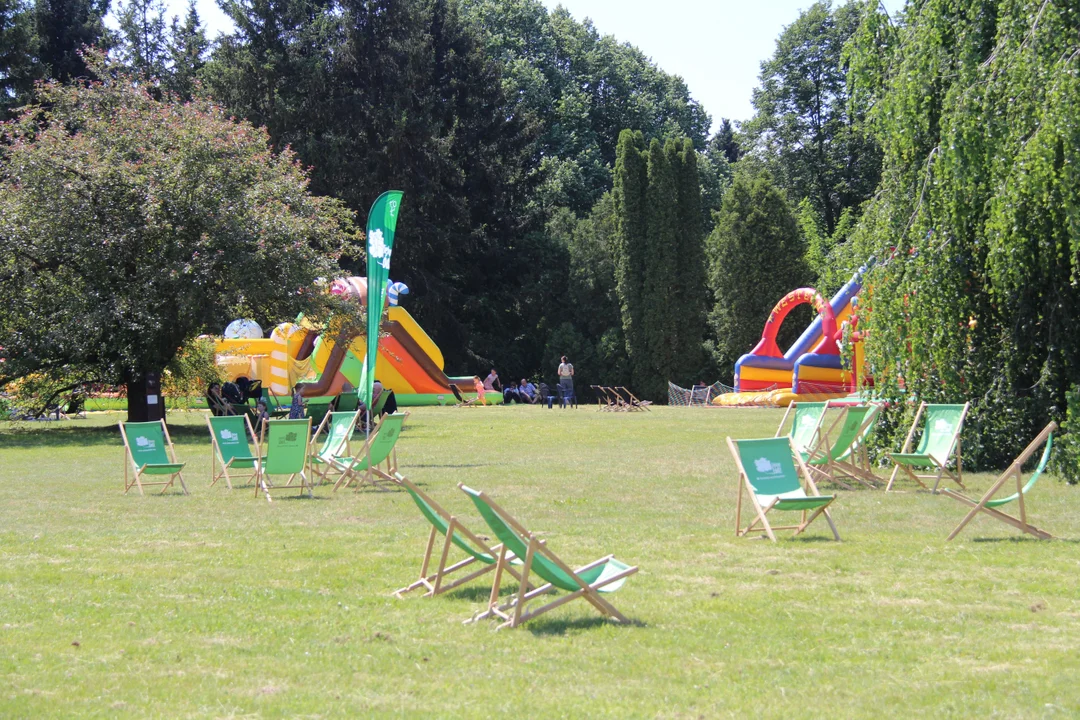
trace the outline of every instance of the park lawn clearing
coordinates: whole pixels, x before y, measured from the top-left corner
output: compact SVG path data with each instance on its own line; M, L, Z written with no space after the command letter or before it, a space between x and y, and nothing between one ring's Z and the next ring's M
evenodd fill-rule
M1073 717L1080 711L1080 551L1080 490L1046 477L1029 496L1031 520L1063 540L1036 541L981 517L948 545L944 539L966 512L958 503L903 486L904 493L840 490L831 511L844 542L833 542L824 523L775 543L734 537L736 474L724 437L771 437L783 411L656 408L650 413L607 413L514 406L477 409L414 408L398 443L400 470L480 535L491 536L456 482L486 491L573 565L609 553L641 569L610 599L633 623L614 625L578 600L516 629L493 632L494 623L461 624L485 604L491 576L434 598L390 596L417 575L430 528L405 492L338 492L317 486L314 499L255 499L253 487L209 487L211 447L203 412L170 413L170 431L192 496L122 494L123 452L114 414L91 414L90 420L0 426L0 717L310 717L398 715L538 717L866 717L888 715L948 717ZM997 475L964 474L976 497Z

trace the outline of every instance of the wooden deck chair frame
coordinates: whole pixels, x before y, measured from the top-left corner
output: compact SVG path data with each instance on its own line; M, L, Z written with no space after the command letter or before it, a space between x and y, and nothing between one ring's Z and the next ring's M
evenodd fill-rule
M147 464L140 467L136 462L131 450L124 422L118 423L124 446L125 453L124 472L124 494L128 493L133 486L138 488L140 495L144 495L143 488L161 485L162 489L159 494L163 494L178 478L184 495L189 494L181 469L169 475L169 479L165 481L143 482L141 478L151 466ZM185 464L177 462L175 450L165 421L161 419L160 423L165 442L165 448L169 459L175 464L183 466ZM129 482L129 468L134 473Z
M341 474L333 487L334 493L342 486L347 487L356 481L356 491L368 486L380 491L386 491L398 484L399 475L398 470L396 440L393 448L386 458L378 463L371 463L371 449L376 441L377 435L384 427L381 421L368 436L357 454L351 452L352 443L351 438L348 444L348 458L358 460L365 456L367 460L365 469L357 470L354 463L340 466ZM402 428L410 413L394 413L401 416Z
M453 515L447 511L409 480L399 475L395 481L421 498L447 525L437 567L431 572L431 562L440 530L432 524L421 566L419 578L414 582L393 592L393 596L402 599L404 595L418 589L427 589L423 597L436 596L472 581L496 569L502 545L489 546ZM468 541L481 553L491 557L491 563L485 563L473 555L451 565L447 565L454 533ZM478 563L483 566L463 576L447 581L450 576L466 568L474 567ZM506 570L519 582L523 582L522 577L512 566Z
M1028 523L1025 497L1027 492L1044 469L1052 447L1052 435L1058 428L1056 422L1050 422L1039 434L999 477L977 502L956 491L946 488L941 493L968 505L972 508L946 539L951 542L976 515L983 513L1040 539L1053 539L1051 534ZM993 497L1011 478L1015 478L1016 486L1016 498L1019 508L1019 518L987 506ZM1043 458L1028 485L1024 486L1022 467L1042 445L1046 445Z
M924 489L931 489L922 481L933 479L934 485L930 492L937 493L943 476L947 476L961 488L965 488L962 479L962 454L961 437L963 426L970 408L970 402L966 402L963 406L956 428L950 451L945 458L939 459L931 455L929 457L936 469L934 473L920 474L916 473L910 466L894 461L895 465L886 488L886 492L891 491L898 473L901 468L905 469L906 475ZM921 402L901 450L901 454L907 454L911 452L911 446L915 433L919 426L919 421L929 404ZM957 466L955 474L947 469L950 457L955 454Z
M311 431L312 421L310 417L301 419L307 421L307 437L305 444L303 469L290 474L288 479L284 485L276 485L270 480L266 471L266 467L271 451L270 443L271 439L271 429L275 427L274 423L291 422L297 422L297 420L279 419L270 421L270 426L267 431L266 438L266 453L262 455L259 465L259 472L255 486L255 497L257 498L261 489L268 502L272 502L272 497L269 489L290 487L298 474L302 482L298 487L301 497L306 489L309 497L313 497L313 486L308 478L310 474L310 455L309 451L311 440Z
M329 432L329 426L332 422L332 415L341 413L328 412L311 436L311 446L308 451L311 459L312 482L316 482L315 478L318 477L318 484L331 482L330 474L335 470L338 474L338 480L344 471L339 467L325 460L320 460L323 451L321 447L316 447L319 443L318 437L325 431ZM349 432L341 447L342 451L341 455L348 455L348 443L352 436L363 412L360 408L352 411L340 411L353 413ZM330 440L329 436L323 442L323 445ZM324 470L320 470L320 465L325 466Z
M876 489L880 480L869 467L869 461L866 456L865 439L879 418L880 405L870 404L871 411L862 422L847 447L841 448L833 447L833 438L838 438L851 407L844 407L842 413L825 429L819 432L817 445L811 452L807 465L808 469L820 479L837 483L849 490L854 489L838 477L838 475L854 480L871 489Z
M598 407L598 411L611 411L618 410L618 403L611 398L604 386L596 385L589 386L594 390L597 399Z
M583 598L597 609L602 615L620 623L629 623L628 619L598 592L600 588L623 580L638 571L638 566L626 566L614 560L614 555L607 555L574 571L546 546L546 541L539 539L483 492L474 490L459 482L458 487L466 494L480 498L518 537L527 550L520 569L522 578L529 579L533 570L534 557L540 555L572 579L579 587L539 607L525 612L526 605L535 598L553 591L555 587L550 582L531 589L528 583L522 581L515 596L507 603L499 604L499 594L503 572L511 569L511 552L504 544L501 548L487 608L464 622L469 623L490 617L496 617L505 621L496 628L517 627L524 623L577 598ZM614 562L622 569L591 584L581 578L581 573Z
M208 415L206 419L208 428L212 439L211 488L221 479L224 478L229 489L233 488L229 471L236 458L225 461L211 420L214 416ZM254 482L257 478L259 473L257 457L261 457L261 440L255 432L248 415L244 413L243 417L245 426L250 442L256 446L256 462L252 469L252 473L245 479ZM216 416L218 417L238 417L236 416Z
M842 540L827 509L835 499L811 512L806 510L801 510L801 520L797 525L778 526L774 527L769 522L767 515L781 500L775 499L767 506L763 506L758 502L756 491L752 485L741 460L736 441L727 436L727 444L738 469L739 481L739 489L736 510L736 537L742 537L752 533L764 533L771 541L776 542L775 530L795 530L793 536L799 536L818 516L824 516L836 540ZM813 497L821 497L811 472L788 437L788 443L796 469ZM744 491L748 496L755 512L755 518L743 529L741 522L742 508Z

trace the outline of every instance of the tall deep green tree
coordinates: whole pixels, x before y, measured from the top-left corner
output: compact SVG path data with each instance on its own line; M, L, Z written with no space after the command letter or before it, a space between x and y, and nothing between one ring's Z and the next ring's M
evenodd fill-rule
M117 14L120 36L119 48L123 63L131 70L150 78L165 79L170 63L169 52L169 39L166 32L165 10L162 0L127 0L119 4Z
M190 0L182 22L179 17L174 17L170 27L168 50L170 67L166 80L166 87L181 98L190 99L194 94L197 77L206 60L206 56L209 46L205 29L198 14L194 0Z
M106 48L112 45L112 39L104 24L104 18L109 11L110 0L35 0L34 20L37 43L36 57L37 77L65 82L88 75L88 69L81 54L83 47L97 47Z
M290 145L313 170L313 189L340 197L360 213L388 186L404 190L411 210L400 226L394 261L394 276L411 286L410 308L443 348L451 372L473 370L479 364L517 362L527 354L533 367L543 351L543 339L533 334L515 343L523 328L542 324L533 313L544 305L542 298L522 297L523 286L544 292L529 276L541 270L550 253L542 235L532 234L543 226L526 212L532 130L505 95L498 64L487 57L471 26L460 19L456 3L439 0L345 0L341 2L284 1L227 6L238 32L222 40L203 73L208 89L233 112L267 126L276 145Z
M662 71L636 48L600 33L588 20L577 22L564 7L549 12L539 0L462 0L464 13L482 32L488 52L503 64L508 97L515 99L518 110L537 120L541 129L533 150L542 160L539 165L541 201L548 206L566 206L582 217L611 186L611 170L616 160L617 140L622 129L640 130L646 139L687 136L699 151L704 148L710 121L706 112L692 97L682 79Z
M615 218L611 252L622 325L631 377L636 384L649 375L649 361L645 349L648 337L645 317L647 300L646 281L649 256L647 214L648 162L645 153L644 137L640 131L623 130L619 136L614 175L613 199Z
M702 217L703 208L698 155L688 138L684 138L680 148L678 143L674 144L675 156L672 162L675 168L678 197L678 223L674 253L675 273L672 280L672 301L667 306L670 330L675 334L675 352L668 379L681 385L687 385L703 378L702 374L711 368L703 348L707 329L706 320L709 302L708 273Z
M852 55L856 97L871 108L873 126L885 153L882 182L852 239L862 255L876 252L882 261L867 280L873 291L866 297L867 356L873 366L877 390L887 398L914 397L928 401L973 402L973 416L964 433L964 463L998 464L1006 460L1051 418L1062 419L1069 387L1080 382L1080 338L1073 326L1080 309L1080 131L1080 13L1074 3L979 1L958 4L936 1L908 5L902 26L894 29L874 6L868 6Z
M726 194L716 224L706 243L709 260L709 284L716 299L709 320L716 338L716 360L723 377L730 378L736 361L757 343L770 311L783 296L806 281L807 270L803 259L805 248L796 220L784 193L776 187L767 171L756 170L748 166L738 169ZM790 317L782 329L780 343L794 340L793 329L799 323Z
M666 397L667 381L686 382L703 371L704 301L707 291L704 279L704 258L700 220L701 208L699 178L694 147L688 139L652 140L646 148L642 133L626 130L620 135L612 197L614 220L610 251L630 374L634 385L643 396L659 400ZM695 267L687 269L685 263L694 263Z
M729 164L733 164L738 161L743 154L735 135L735 131L732 122L727 118L722 118L720 126L716 133L709 141L710 146L714 146L722 153Z
M835 8L826 0L812 4L778 38L774 55L761 64L760 86L753 94L755 117L743 126L756 157L765 163L794 204L807 197L821 220L825 234L832 235L845 209L857 207L871 196L880 178L881 151L877 142L868 131L861 106L849 103L845 45L859 26L862 4L851 2Z
M7 119L12 109L21 105L28 101L35 76L33 61L36 49L36 38L34 34L32 6L23 0L0 0L0 121Z
M642 322L644 334L642 350L646 357L646 372L635 376L634 385L641 394L651 399L659 399L666 396L666 381L671 375L678 350L676 330L671 324L672 289L678 284L676 256L679 226L679 197L676 170L678 156L674 141L669 140L666 146L655 138L650 142L647 152L647 184L645 196L647 257L644 267Z

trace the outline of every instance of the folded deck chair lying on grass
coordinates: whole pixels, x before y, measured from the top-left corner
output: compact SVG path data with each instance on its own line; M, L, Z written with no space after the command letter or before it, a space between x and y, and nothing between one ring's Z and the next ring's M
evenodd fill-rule
M349 456L348 447L360 416L360 410L327 413L311 438L316 444L321 434L325 431L326 437L319 449L311 453L312 472L323 482L328 482L332 479L329 476L332 471L337 471L339 475L345 471L338 458Z
M644 401L640 400L624 386L612 388L617 392L625 394L626 398L627 398L625 402L629 405L630 409L637 410L644 410L648 411L652 401Z
M124 474L125 494L133 487L137 487L141 496L145 486L162 486L161 493L165 492L178 478L183 492L186 496L188 492L181 471L186 463L177 462L174 448L164 420L154 422L120 422L119 426L127 457L135 473L129 482L128 463L124 463ZM143 481L143 476L166 476L170 479L150 482Z
M546 612L581 596L605 616L622 623L629 621L599 594L617 591L629 576L637 572L637 566L628 566L609 555L573 571L540 540L484 494L458 483L459 487L470 497L485 521L502 544L498 557L494 580L487 608L473 617L468 622L494 616L506 621L497 627L516 627ZM513 555L522 561L521 577L527 581L533 573L547 583L532 590L528 582L522 582L516 595L507 603L499 605L499 593L503 570L509 570ZM527 602L556 589L568 592L538 608L525 612Z
M250 449L249 440L258 449L260 444L247 415L230 415L226 416L207 416L207 423L212 439L213 449L211 471L212 486L223 477L229 489L232 489L230 470L252 470L247 480L254 481L258 474L258 463L261 457L257 450L254 454Z
M259 471L255 489L256 498L261 489L268 501L273 501L269 490L275 487L269 476L290 476L283 487L289 487L296 477L300 477L299 491L302 496L305 489L312 497L312 487L307 474L309 470L308 455L311 431L311 418L301 419L278 419L269 421L265 450L265 456L259 463Z
M495 569L502 544L491 547L406 478L398 476L397 481L408 493L423 515L432 525L418 580L394 592L395 597L401 598L404 594L420 588L427 588L424 597L438 595L471 581ZM452 544L466 553L468 557L448 567L447 562ZM436 540L439 535L444 536L437 568L430 573L432 553L436 548ZM447 582L448 577L465 568L471 568L472 572ZM514 568L507 566L507 570L521 583L522 578Z
M744 536L751 532L764 533L775 543L774 530L795 530L794 536L800 534L820 515L824 515L836 540L841 540L827 508L836 497L820 495L810 471L788 437L761 439L737 440L727 437L727 444L739 470L739 491L736 510L736 536ZM767 516L772 511L795 511L801 513L801 521L795 525L772 527ZM755 518L743 529L741 519L744 490L754 508ZM800 472L810 491L809 495L800 482Z
M787 436L805 461L818 442L819 429L824 419L828 406L828 402L793 402L788 406L774 437L781 437L781 432L789 416L793 414L792 423Z
M865 443L878 419L879 407L875 405L852 405L844 408L842 414L826 428L819 431L817 444L805 460L809 468L819 479L830 480L852 490L841 478L850 478L874 489L879 480L870 467L865 455Z
M333 487L335 492L341 487L356 483L357 491L367 484L382 491L397 483L397 469L396 446L405 419L408 412L385 415L360 448L354 452L352 441L349 442L346 456L337 458L333 467L342 473Z
M886 491L891 490L900 469L904 470L909 477L925 489L927 485L922 480L934 480L932 491L937 492L942 476L947 476L963 489L960 435L970 404L928 404L924 402L919 407L900 453L888 453L895 464ZM925 413L926 423L918 448L912 453L911 444L921 416ZM955 475L946 468L955 451L957 467ZM914 470L923 470L922 475Z
M970 511L946 539L950 541L980 512L1013 526L1040 539L1052 539L1050 534L1028 523L1025 496L1035 484L1044 471L1051 455L1053 443L1053 433L1057 428L1057 424L1051 421L977 502L951 489L942 490L944 494L972 507ZM1041 458L1026 484L1022 481L1022 467L1042 445L1046 445ZM1001 489L1010 478L1015 478L1016 492L1006 497L993 499L994 495ZM997 509L1012 502L1018 502L1019 518L1008 514Z

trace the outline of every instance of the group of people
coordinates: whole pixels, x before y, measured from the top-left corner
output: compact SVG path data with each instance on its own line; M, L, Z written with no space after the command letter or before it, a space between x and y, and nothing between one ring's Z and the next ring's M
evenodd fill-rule
M543 395L547 392L544 384L539 388L526 378L522 378L519 384L504 387L500 381L496 369L492 368L486 378L482 382L479 376L474 376L474 383L478 397L482 404L487 393L492 392L502 392L504 405L515 401L522 404L533 404L543 401ZM566 356L562 356L558 371L560 391L565 397L573 397L574 393L573 384L574 368L572 364L568 362Z

